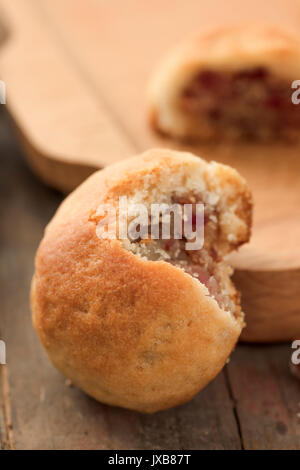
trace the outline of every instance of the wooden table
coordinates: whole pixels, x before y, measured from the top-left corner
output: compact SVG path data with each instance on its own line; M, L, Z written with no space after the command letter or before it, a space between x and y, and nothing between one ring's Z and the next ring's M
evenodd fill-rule
M10 0L0 0L0 78L7 84L7 108L17 127L29 163L42 180L60 190L67 191L74 188L96 169L154 147L166 147L190 151L208 160L213 160L233 166L245 177L252 191L255 205L251 243L243 246L232 260L236 270L234 281L243 294L243 306L248 316L248 327L243 333L243 340L256 341L291 340L300 335L299 307L300 301L300 220L298 214L300 203L300 169L299 148L281 143L267 145L240 143L233 146L222 142L189 144L165 138L152 131L147 119L147 90L150 78L159 61L177 44L193 32L251 21L286 28L290 32L298 34L300 22L300 0L272 0L272 6L260 0L209 0L189 0L187 9L185 0L126 0L18 0L17 5Z
M69 384L48 362L31 324L29 302L29 287L33 269L34 255L45 226L62 200L62 195L46 187L35 178L25 164L3 106L0 110L1 206L0 230L1 244L1 288L0 338L5 340L7 348L7 366L0 366L1 377L0 412L0 448L37 449L300 449L300 382L291 376L288 365L292 351L288 345L264 346L239 345L233 354L230 362L219 376L191 402L178 408L148 416L99 404Z

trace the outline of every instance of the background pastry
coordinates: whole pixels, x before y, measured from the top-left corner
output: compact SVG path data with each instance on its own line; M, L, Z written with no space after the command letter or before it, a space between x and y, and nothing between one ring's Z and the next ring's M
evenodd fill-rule
M300 127L300 108L292 103L292 83L300 77L300 41L290 33L273 27L244 26L213 30L191 38L174 50L158 69L152 80L150 88L150 117L152 125L157 129L173 137L195 139L245 138L249 139L270 140L276 138L293 139L297 137Z

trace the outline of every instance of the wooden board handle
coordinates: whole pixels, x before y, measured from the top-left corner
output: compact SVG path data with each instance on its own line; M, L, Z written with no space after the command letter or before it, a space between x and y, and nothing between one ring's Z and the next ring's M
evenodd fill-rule
M38 7L38 3L30 0L18 0L18 6L8 0L1 0L0 7L5 11L5 21L9 30L9 37L2 47L0 58L1 79L7 83L7 105L27 149L29 161L37 173L48 183L65 191L70 190L86 177L93 170L130 156L134 151L134 147L113 117L83 78L47 23L47 20Z

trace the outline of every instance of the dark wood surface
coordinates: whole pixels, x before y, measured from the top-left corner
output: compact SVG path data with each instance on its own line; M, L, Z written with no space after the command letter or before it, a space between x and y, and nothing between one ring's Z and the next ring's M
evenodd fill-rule
M148 416L99 404L68 383L48 362L31 324L29 301L29 288L33 270L34 255L45 226L64 197L40 183L27 167L4 109L1 106L0 121L1 191L0 196L1 285L0 338L5 340L7 347L7 366L0 366L1 387L0 400L0 448L35 449L278 449L300 449L300 383L289 373L289 362L292 350L289 345L261 346L239 345L225 369L216 379L191 402L178 408Z

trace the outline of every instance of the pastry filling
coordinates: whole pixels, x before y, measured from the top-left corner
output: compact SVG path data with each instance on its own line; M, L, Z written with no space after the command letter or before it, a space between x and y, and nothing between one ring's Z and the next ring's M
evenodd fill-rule
M300 108L292 103L291 97L292 93L291 84L280 78L275 76L265 67L258 67L234 72L219 72L211 70L204 70L197 74L184 89L179 101L179 108L188 116L191 128L197 133L197 125L199 130L200 121L208 122L220 134L224 132L250 139L290 135L300 128Z
M169 239L152 239L150 230L148 228L148 238L131 239L129 234L129 238L124 243L125 248L142 257L152 261L164 261L170 263L193 277L206 286L210 294L218 303L221 308L234 314L236 309L236 303L234 298L236 294L232 287L230 279L231 272L231 268L219 259L217 247L218 237L218 210L217 205L213 205L208 203L204 203L204 216L203 220L204 228L204 244L202 248L198 250L187 250L186 245L187 240L183 235L182 239L176 239L171 227ZM171 203L180 205L191 204L192 208L192 215L190 220L182 219L182 224L186 223L191 225L193 231L197 230L195 223L195 218L196 204L202 202L200 198L193 195L187 196L172 196ZM162 223L160 219L159 226L159 233L162 234ZM184 214L184 210L180 213Z

